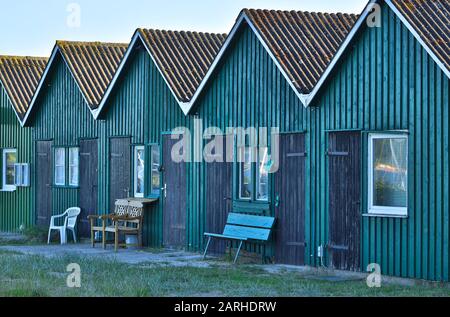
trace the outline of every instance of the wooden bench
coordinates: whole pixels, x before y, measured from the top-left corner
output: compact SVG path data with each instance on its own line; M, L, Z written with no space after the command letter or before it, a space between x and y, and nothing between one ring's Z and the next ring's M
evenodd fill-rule
M108 232L114 234L114 243L115 251L117 252L119 246L122 246L126 244L119 244L119 235L122 233L126 235L136 235L138 239L138 246L142 248L142 237L143 215L143 204L140 202L136 202L124 200L118 200L115 204L115 210L113 214L105 215L92 215L88 216L91 226L91 239L92 247L95 247L95 237L94 239L95 232L102 232L102 243L104 250L107 244L106 235ZM95 220L101 220L101 226L96 225Z
M272 217L256 216L234 213L229 213L226 225L224 229L223 234L205 233L204 236L209 238L204 253L203 257L205 260L212 238L239 242L238 249L233 263L236 263L244 242L248 242L267 243L269 239L276 219Z

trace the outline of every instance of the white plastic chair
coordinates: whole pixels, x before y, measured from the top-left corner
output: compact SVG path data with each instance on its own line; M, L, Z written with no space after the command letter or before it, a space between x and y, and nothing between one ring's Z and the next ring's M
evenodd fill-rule
M67 209L65 213L60 215L52 216L51 218L49 230L48 235L48 244L50 244L51 230L59 230L61 239L61 244L67 244L67 237L66 233L67 229L72 231L74 241L77 242L75 231L75 227L77 222L77 218L81 212L81 209L77 207L74 207ZM55 225L55 220L61 218L65 217L63 226L59 226Z

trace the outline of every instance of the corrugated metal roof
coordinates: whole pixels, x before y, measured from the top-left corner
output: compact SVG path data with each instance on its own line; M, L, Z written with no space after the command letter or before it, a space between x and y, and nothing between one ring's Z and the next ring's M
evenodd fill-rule
M188 102L192 97L220 49L226 38L226 34L215 34L209 33L166 31L140 28L138 31L159 68L164 75L168 83L180 102Z
M391 1L428 46L447 68L450 71L450 0L392 0Z
M334 14L297 11L284 11L245 9L243 11L260 34L264 41L287 75L301 94L307 94L311 92L342 43L354 25L358 17L357 15L340 13Z
M127 44L115 43L87 42L79 42L57 41L57 46L63 56L92 110L97 109L107 88L113 77L125 53L128 46Z
M0 56L0 80L9 97L16 112L20 119L23 119L28 109L31 100L34 94L45 68L47 62L47 58L35 57L4 56Z

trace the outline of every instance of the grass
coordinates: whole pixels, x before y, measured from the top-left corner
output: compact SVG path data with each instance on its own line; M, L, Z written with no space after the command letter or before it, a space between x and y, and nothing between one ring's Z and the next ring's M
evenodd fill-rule
M371 289L366 286L365 281L330 282L307 278L300 273L284 272L271 274L259 267L251 266L212 266L211 268L175 267L148 265L128 265L108 260L69 256L58 258L47 258L39 256L24 255L13 252L0 251L0 265L2 272L0 279L0 296L30 296L34 297L47 296L117 296L124 297L147 296L198 296L202 297L213 296L258 296L265 297L288 296L450 296L450 287L446 284L430 284L418 286L403 286L390 284L378 289ZM81 288L67 288L66 283L67 275L66 268L69 263L78 263L81 268Z
M35 245L45 243L47 240L48 228L36 226L30 227L23 230L21 234L13 235L7 235L0 233L0 245Z

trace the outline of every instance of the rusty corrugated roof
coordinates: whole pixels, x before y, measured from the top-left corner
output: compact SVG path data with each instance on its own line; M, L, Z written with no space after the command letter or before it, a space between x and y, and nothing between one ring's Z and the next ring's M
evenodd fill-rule
M146 29L140 28L138 31L159 68L164 74L167 81L174 93L181 102L188 102L192 97L220 49L226 37L226 34L218 34L195 32L183 32Z
M84 95L89 105L92 110L97 109L107 88L113 77L125 53L128 46L127 44L116 43L84 42L57 41L57 45L59 49Z
M450 0L390 0L398 10L407 20L421 38L446 67L450 70Z
M22 119L27 111L31 100L34 94L45 68L47 62L47 58L35 57L4 56L0 56L0 80L11 101L14 108L18 116Z
M338 13L334 14L297 11L282 11L266 10L244 9L243 11L257 30L281 66L300 93L305 94L310 93L353 26L359 16L352 14L346 14Z

